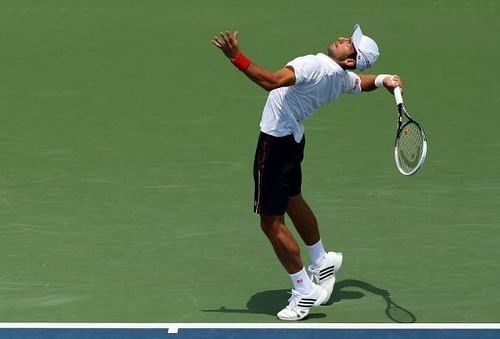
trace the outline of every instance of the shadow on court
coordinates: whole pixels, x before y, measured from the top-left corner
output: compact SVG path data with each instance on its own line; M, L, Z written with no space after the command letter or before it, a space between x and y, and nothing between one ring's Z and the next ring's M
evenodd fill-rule
M247 303L247 309L234 309L223 306L217 309L207 310L203 310L203 312L239 313L262 314L275 316L283 307L286 303L289 296L289 290L282 289L280 290L272 290L259 292L252 296ZM326 315L322 313L318 313L316 312L309 315L308 319L324 318Z
M342 300L359 299L365 295L364 292L348 290L354 288L360 289L383 298L386 304L385 311L386 316L392 321L398 323L412 323L416 322L416 317L412 312L394 302L389 291L387 290L376 287L368 283L354 279L341 280L335 284L334 291L332 298L329 302L328 305Z
M328 305L345 300L360 299L365 296L365 292L380 296L386 302L385 315L392 321L398 323L412 323L416 322L416 318L412 312L395 303L391 297L390 292L384 289L378 288L368 283L358 280L352 279L348 279L337 282L335 286L334 291ZM282 290L272 290L259 292L252 296L246 305L248 309L233 309L222 306L218 309L206 310L202 312L241 313L276 315L287 301L289 290L280 289ZM322 318L327 316L322 313L313 313L308 316L309 319ZM359 290L351 290L354 288Z

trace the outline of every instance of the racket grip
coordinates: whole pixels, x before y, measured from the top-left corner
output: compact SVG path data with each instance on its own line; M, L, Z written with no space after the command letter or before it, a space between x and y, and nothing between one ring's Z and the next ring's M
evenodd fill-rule
M403 103L403 99L400 87L395 87L393 93L394 91L394 95L397 106L398 105Z

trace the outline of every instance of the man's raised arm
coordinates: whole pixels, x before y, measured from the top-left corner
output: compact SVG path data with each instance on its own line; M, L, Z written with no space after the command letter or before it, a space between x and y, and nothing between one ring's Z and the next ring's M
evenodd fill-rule
M272 72L264 68L253 63L240 51L238 43L238 32L232 32L226 31L219 34L212 39L212 43L222 51L238 69L244 73L250 79L261 87L268 91L281 87L291 86L295 84L295 71L290 67L285 67L275 72Z

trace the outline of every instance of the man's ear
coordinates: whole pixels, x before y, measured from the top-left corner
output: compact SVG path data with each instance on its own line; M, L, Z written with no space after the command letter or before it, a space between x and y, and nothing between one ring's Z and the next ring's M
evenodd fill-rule
M344 69L355 69L356 63L355 59L351 58L347 58L341 61L337 61L338 64Z
M351 58L347 58L345 61L345 65L349 67L350 68L355 68L356 63L355 59Z

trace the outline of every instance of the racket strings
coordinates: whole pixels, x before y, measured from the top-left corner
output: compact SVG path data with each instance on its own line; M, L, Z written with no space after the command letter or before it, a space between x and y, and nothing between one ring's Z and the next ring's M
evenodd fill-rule
M424 139L422 135L421 131L418 125L411 122L404 126L402 130L399 138L398 153L399 162L402 168L406 172L410 172L419 166L422 156Z

